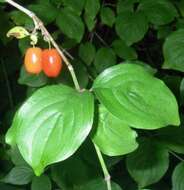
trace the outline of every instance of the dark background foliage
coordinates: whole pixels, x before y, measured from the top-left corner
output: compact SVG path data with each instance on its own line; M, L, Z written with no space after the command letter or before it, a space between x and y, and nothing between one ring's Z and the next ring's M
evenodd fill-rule
M180 127L169 126L163 129L153 130L137 130L139 146L137 150L127 155L112 157L104 156L113 181L113 190L134 190L144 188L152 190L184 190L184 173L183 157L184 151L184 132L183 125L184 81L184 0L178 0L32 0L16 1L33 11L41 18L51 34L63 50L68 52L73 56L71 60L82 88L90 89L95 78L105 69L127 60L142 65L166 83L175 96L179 106L181 123ZM63 162L47 167L45 173L40 177L36 177L32 170L22 158L17 148L10 149L5 142L5 134L11 125L14 114L21 104L39 88L48 85L61 83L74 87L66 65L58 78L50 79L43 75L33 76L25 72L23 66L23 58L25 51L30 45L28 38L18 40L5 37L6 33L15 25L23 26L30 31L34 28L32 20L19 11L5 3L0 3L0 10L0 130L0 190L24 190L28 189L37 190L63 189L70 190L102 190L106 188L99 162L90 139L87 139L75 154ZM38 45L43 48L48 48L47 44L40 35Z

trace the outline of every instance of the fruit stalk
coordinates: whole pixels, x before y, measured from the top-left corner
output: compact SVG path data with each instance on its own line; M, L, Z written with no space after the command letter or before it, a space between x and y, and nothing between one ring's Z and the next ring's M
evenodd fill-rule
M12 6L16 8L30 17L33 21L35 26L35 30L39 30L41 31L43 36L50 42L51 42L53 46L57 49L58 52L61 56L63 60L67 66L70 73L76 89L80 91L80 87L74 70L73 67L67 58L61 50L58 45L53 38L46 28L43 23L36 15L36 14L31 11L27 9L21 5L12 0L5 0L5 2L6 2Z

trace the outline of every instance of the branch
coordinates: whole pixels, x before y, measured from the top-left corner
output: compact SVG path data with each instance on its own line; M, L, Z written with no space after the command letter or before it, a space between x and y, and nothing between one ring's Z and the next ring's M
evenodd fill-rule
M37 17L35 13L29 10L17 3L12 0L5 0L5 2L6 2L12 6L16 8L27 15L28 16L32 19L35 25L35 29L41 31L43 36L55 47L61 56L63 60L67 66L68 68L74 83L76 89L79 90L80 90L80 87L75 73L73 67L59 47L51 35L46 28L41 20Z

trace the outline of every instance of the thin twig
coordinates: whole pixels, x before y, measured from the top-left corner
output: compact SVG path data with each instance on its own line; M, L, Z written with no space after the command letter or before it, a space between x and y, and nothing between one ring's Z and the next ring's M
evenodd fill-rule
M5 60L1 59L2 70L3 72L6 84L8 95L10 106L11 109L13 109L14 105L12 93L9 80L8 77L8 76L5 64L4 65L4 61Z
M102 40L104 39L96 32L94 32L94 34L102 43L104 45L108 47L110 46L104 41L106 40Z
M179 160L183 162L184 160L184 159L180 157L180 156L173 152L174 151L169 150L170 155L171 154Z
M46 28L43 23L33 12L29 10L12 0L6 0L4 1L16 8L22 12L23 12L31 18L32 18L33 21L37 30L41 30L42 34L47 40L51 42L51 43L57 50L61 56L63 60L67 66L71 75L76 89L79 90L80 90L80 87L74 70L72 65L70 63L67 58L61 50L51 35Z
M107 186L107 190L111 190L111 177L107 169L105 162L101 153L97 145L94 143L94 146L96 150L97 154L98 157L103 171L105 179Z

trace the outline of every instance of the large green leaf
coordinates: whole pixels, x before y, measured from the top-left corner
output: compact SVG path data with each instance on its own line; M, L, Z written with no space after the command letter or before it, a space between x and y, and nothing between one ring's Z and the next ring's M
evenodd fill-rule
M169 156L168 151L158 144L151 139L142 139L140 142L139 147L136 151L128 155L126 162L128 171L133 178L137 183L140 189L154 183L158 182L163 176L166 172L169 166Z
M147 20L143 12L140 12L124 11L117 16L116 23L116 31L120 38L128 44L126 45L130 45L141 40L144 36L146 33L148 29L148 25Z
M176 166L172 175L172 190L183 190L184 188L184 179L183 181L184 175L184 163L182 162L180 163Z
M164 44L164 48L163 49L165 61L163 67L163 68L170 69L178 70L184 72L184 37L184 29L179 29L179 30L174 32L170 35L169 35Z
M141 0L141 2L139 8L139 9L143 11L148 18L149 22L150 22L156 25L160 25L167 24L172 21L177 14L177 11L175 7L172 3L167 0Z
M126 62L112 67L106 70L97 77L94 83L93 88L94 91L101 103L114 115L123 121L130 126L135 128L150 129L155 129L167 126L168 125L179 125L180 121L178 111L178 106L175 97L165 84L160 80L154 77L143 67L136 64L130 64L130 62Z
M29 165L31 165L37 175L41 174L46 166L50 164L64 160L71 156L79 147L89 133L91 129L93 121L93 97L88 91L78 92L64 85L55 85L43 88L35 92L22 106L17 112L12 125L6 136L6 142L11 145L17 144L22 155Z
M73 11L65 8L61 10L56 20L56 23L63 33L67 36L72 39L74 39L78 42L80 42L83 36L84 32L84 25L81 18Z
M115 117L109 112L107 110L104 106L100 106L99 111L99 115L98 124L96 129L93 134L92 138L94 142L100 149L103 153L109 156L114 156L123 155L131 152L135 150L138 146L136 139L137 135L135 131L134 131L128 126L122 122L122 121Z

